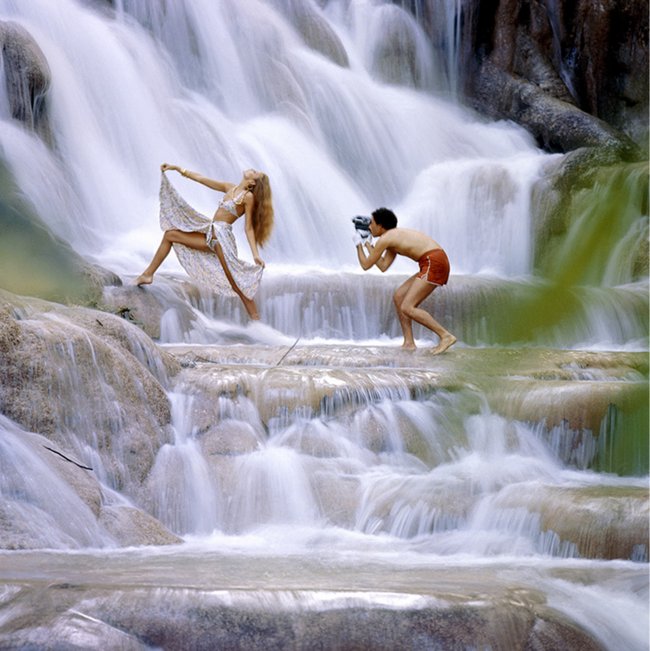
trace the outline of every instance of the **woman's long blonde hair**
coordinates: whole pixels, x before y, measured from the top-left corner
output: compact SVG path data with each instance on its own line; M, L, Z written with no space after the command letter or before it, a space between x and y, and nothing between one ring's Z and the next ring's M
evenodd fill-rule
M253 187L252 192L254 199L254 204L252 216L252 223L256 241L259 246L263 246L269 240L274 223L274 212L272 202L272 192L267 174L262 174Z

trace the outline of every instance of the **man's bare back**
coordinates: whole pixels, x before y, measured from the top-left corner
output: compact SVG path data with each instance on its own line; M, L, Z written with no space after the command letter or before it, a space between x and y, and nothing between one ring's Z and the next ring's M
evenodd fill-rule
M396 228L387 231L381 235L380 240L383 246L381 248L391 249L396 254L411 258L416 261L420 259L424 254L432 250L442 248L432 237L418 231L406 228Z

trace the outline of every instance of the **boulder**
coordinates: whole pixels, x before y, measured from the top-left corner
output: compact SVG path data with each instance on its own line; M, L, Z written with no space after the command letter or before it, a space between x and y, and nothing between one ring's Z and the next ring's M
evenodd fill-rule
M311 3L300 0L273 0L272 4L291 21L308 46L322 54L333 62L342 67L349 67L349 62L346 50L338 36L317 10L315 6Z
M224 420L208 429L204 434L199 437L203 454L206 458L215 455L224 455L233 456L250 453L259 448L262 438L259 433L250 423L234 420Z
M580 109L573 104L555 97L537 85L503 70L489 62L485 62L474 79L473 98L475 106L491 117L512 120L527 129L536 139L540 145L549 151L566 153L584 147L594 147L600 150L599 155L606 158L605 162L636 161L642 157L641 151L631 139L602 120Z
M99 523L123 546L162 545L178 544L183 543L183 539L169 531L163 524L144 511L135 507L124 505L102 506L99 516Z
M647 489L631 487L615 487L603 486L579 488L568 488L534 485L524 486L518 485L515 490L504 490L496 502L500 508L515 508L522 507L541 516L540 527L543 532L555 532L563 545L568 543L574 546L580 557L595 559L621 559L647 562L649 529L648 524L649 509Z
M44 314L37 318L18 321L4 309L0 310L0 411L26 429L41 434L70 452L86 466L93 467L102 478L115 488L135 498L142 482L149 472L159 447L169 440L170 406L165 390L147 366L145 355L137 354L139 337L147 337L138 328L115 316L89 310L83 316L96 322L97 334L56 314ZM123 327L132 329L129 346L121 346L118 337L104 334L112 330L115 334Z
M103 296L103 301L112 307L116 313L141 326L145 333L150 337L156 339L160 339L160 323L164 308L162 303L154 293L140 287L130 286L106 287Z
M12 117L39 134L44 141L52 145L52 138L48 114L48 100L47 95L51 85L51 72L46 57L31 34L21 25L12 21L1 21L0 26L0 45L2 49L2 59L6 89Z
M355 526L355 519L360 499L360 489L358 477L351 476L344 476L322 464L310 469L310 483L322 514L330 525L351 529Z

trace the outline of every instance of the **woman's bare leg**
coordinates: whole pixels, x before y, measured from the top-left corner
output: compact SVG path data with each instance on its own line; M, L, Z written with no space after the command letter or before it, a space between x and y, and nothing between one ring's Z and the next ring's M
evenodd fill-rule
M432 293L436 286L426 282L424 279L413 277L400 306L397 313L401 312L409 321L409 326L411 329L411 341L413 340L412 335L412 326L410 322L411 319L433 331L440 339L439 345L430 352L433 354L439 354L443 352L453 345L457 340L455 336L450 333L440 324L426 311L418 307L423 300ZM415 345L413 341L413 349Z
M238 287L228 267L220 245L216 241L214 250L209 248L204 234L195 232L186 232L172 229L165 232L161 243L152 261L145 271L132 284L139 285L148 284L152 282L154 274L171 250L173 243L179 243L197 250L215 253L223 268L226 276L233 290L239 296L252 320L259 320L259 314L254 300L247 298Z
M194 232L185 232L174 229L165 231L160 245L147 269L132 283L135 285L152 284L154 274L171 251L172 244L176 242L198 250L206 251L210 251L206 243L205 235Z
M226 276L233 290L235 291L242 301L251 319L256 321L260 320L259 314L254 299L248 299L241 291L237 285L230 271L219 243L213 240L214 246L214 250L224 270Z

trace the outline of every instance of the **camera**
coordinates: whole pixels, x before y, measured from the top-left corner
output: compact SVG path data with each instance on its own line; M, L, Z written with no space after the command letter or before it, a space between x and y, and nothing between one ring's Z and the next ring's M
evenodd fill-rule
M352 218L352 221L355 227L358 231L369 232L370 228L371 216L361 216L359 215Z

